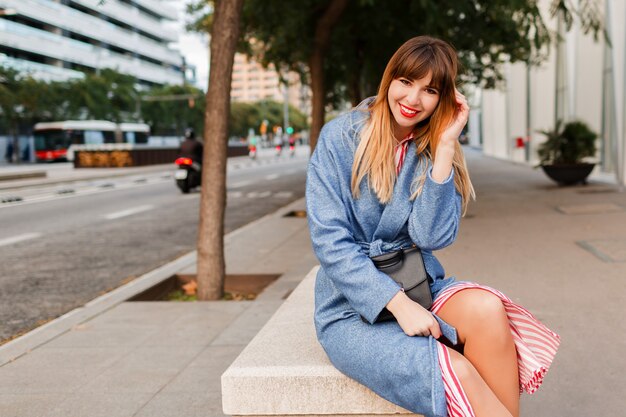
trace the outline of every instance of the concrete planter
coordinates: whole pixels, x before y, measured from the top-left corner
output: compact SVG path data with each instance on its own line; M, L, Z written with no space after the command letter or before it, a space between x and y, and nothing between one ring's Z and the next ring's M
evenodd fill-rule
M578 164L566 164L540 165L547 176L559 184L564 186L569 185L574 185L580 183L586 184L586 180L595 166L595 164L585 163Z

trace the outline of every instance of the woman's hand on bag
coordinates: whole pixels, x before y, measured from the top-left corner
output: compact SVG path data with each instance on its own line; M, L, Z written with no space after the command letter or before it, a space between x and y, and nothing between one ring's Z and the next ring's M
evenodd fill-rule
M404 292L400 291L389 302L386 307L394 316L405 333L409 336L427 336L431 335L436 339L442 336L439 324L431 313L419 304L410 299Z

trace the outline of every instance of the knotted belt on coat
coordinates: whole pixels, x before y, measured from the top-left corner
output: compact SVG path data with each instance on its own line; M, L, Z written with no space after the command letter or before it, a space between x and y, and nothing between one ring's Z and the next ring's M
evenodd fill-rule
M378 239L371 242L356 242L364 251L367 256L372 257L378 256L387 253L407 248L413 246L413 242L409 238L391 242L386 242L381 239Z

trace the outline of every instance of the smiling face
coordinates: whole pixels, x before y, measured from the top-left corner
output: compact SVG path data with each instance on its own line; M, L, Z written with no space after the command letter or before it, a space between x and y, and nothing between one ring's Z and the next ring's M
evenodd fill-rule
M393 116L394 135L397 140L401 140L409 134L418 123L425 120L432 115L438 105L440 96L439 91L435 87L431 86L432 74L430 73L422 78L414 80L402 77L395 79L390 83L387 96L389 107Z

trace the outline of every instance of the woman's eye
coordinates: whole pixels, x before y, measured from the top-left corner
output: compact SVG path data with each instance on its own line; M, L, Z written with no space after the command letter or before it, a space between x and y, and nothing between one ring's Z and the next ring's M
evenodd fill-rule
M401 79L399 80L403 85L407 85L407 86L411 84L411 82L409 80L405 79Z
M438 94L438 91L434 89L430 88L429 87L426 91L430 94Z

